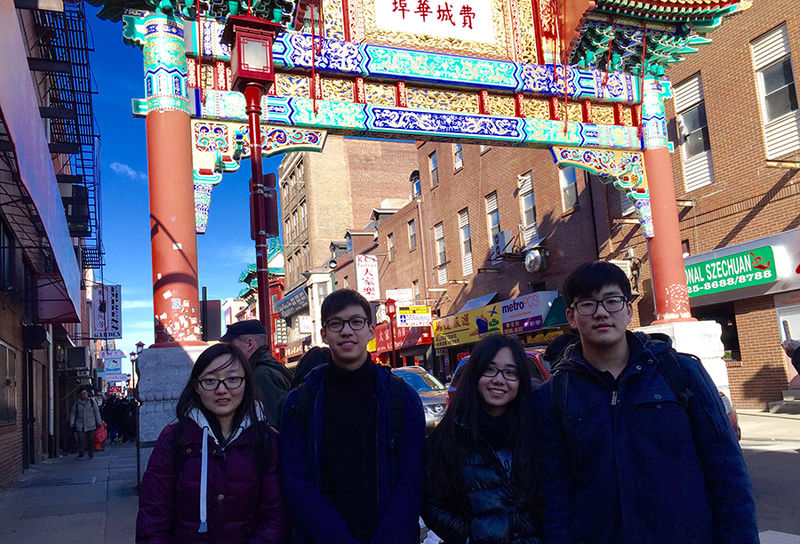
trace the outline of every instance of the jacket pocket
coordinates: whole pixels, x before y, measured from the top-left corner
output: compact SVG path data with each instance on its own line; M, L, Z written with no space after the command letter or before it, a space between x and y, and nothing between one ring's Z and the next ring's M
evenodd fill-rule
M633 408L628 422L629 426L627 430L632 443L640 445L641 452L653 456L679 459L690 454L693 449L693 440L690 423L687 412L681 405L672 391L667 388L649 388L636 392L632 400Z

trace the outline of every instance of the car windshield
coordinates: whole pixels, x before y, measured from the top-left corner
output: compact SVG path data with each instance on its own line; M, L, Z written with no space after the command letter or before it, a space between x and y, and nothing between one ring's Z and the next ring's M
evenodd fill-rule
M418 392L435 391L444 390L445 386L429 373L422 374L406 371L396 372L401 377Z

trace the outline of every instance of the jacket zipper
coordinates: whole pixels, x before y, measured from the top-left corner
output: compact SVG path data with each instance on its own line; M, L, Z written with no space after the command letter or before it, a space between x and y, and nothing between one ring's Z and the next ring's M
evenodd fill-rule
M613 392L612 390L611 405L612 406L616 406L618 401L618 390L614 390Z

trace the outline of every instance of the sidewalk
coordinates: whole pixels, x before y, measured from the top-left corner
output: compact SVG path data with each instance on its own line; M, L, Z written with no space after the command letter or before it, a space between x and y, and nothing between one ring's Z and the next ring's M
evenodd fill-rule
M800 442L800 415L782 414L777 414L756 410L737 410L739 424L742 431L742 441Z
M113 543L133 542L138 504L136 489L136 449L134 443L106 447L106 451L96 452L93 459L77 460L75 455L53 459L32 466L15 482L0 490L0 544L10 544L56 542L60 544Z

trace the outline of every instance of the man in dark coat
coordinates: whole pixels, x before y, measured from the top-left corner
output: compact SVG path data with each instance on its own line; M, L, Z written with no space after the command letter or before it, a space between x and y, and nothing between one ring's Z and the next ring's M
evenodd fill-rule
M800 340L795 340L787 339L781 344L787 356L791 358L791 362L800 375Z
M295 523L295 544L415 544L419 542L418 521L422 497L422 454L425 432L425 423L421 401L416 391L388 369L374 364L366 345L375 334L370 305L358 292L344 289L335 291L326 298L321 309L322 337L330 349L329 362L314 369L301 385L288 394L282 413L280 448L281 480L285 501Z
M266 341L266 330L258 320L252 319L228 325L227 330L220 340L228 343L238 348L248 357L258 388L258 397L261 401L267 421L274 427L278 428L282 404L286 395L290 389L293 376L292 371L276 360L272 355Z
M627 331L632 316L630 283L622 270L607 261L582 264L564 282L567 321L580 333L580 343L568 347L551 380L536 391L534 398L539 422L544 496L543 533L545 543L626 543L671 544L681 543L752 544L759 543L752 489L746 465L717 390L698 359L674 352L668 337L657 338Z

